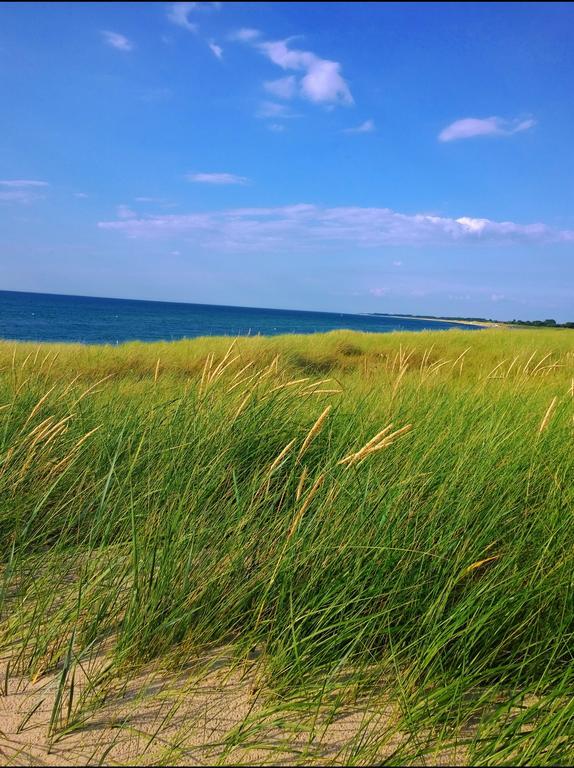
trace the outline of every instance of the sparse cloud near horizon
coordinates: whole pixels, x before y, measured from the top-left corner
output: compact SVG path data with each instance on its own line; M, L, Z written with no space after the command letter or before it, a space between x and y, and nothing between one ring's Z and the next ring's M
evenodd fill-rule
M239 251L284 252L297 248L302 251L348 248L370 248L391 245L423 246L474 243L493 244L574 242L574 230L559 230L540 223L526 224L469 217L450 218L424 214L404 214L385 208L339 207L331 208L301 203L296 205L268 208L244 208L177 215L153 215L125 220L99 222L98 227L118 231L131 238L143 238L185 236L186 240L194 239L199 246Z
M369 119L358 125L360 126L344 129L343 132L349 134L356 134L371 133L376 131L375 123L373 119Z
M38 192L50 186L48 182L41 180L17 179L8 179L6 180L0 180L0 203L11 203L28 204L38 200L43 199L44 195Z
M13 188L32 188L45 187L49 186L49 182L38 180L21 180L19 179L15 180L9 179L11 180L0 180L0 186L4 187Z
M506 119L495 116L485 118L466 118L455 121L442 130L439 134L438 139L442 142L448 142L462 139L473 138L479 136L508 136L528 130L534 126L536 122L533 118L523 119Z
M186 180L197 183L205 183L215 185L245 185L249 183L249 179L245 177L228 173L191 173L186 175Z
M101 33L105 43L117 50L125 52L129 52L133 50L135 46L125 35L112 31L106 30L102 30Z
M132 219L138 216L129 206L123 204L118 205L116 210L116 214L118 218L123 220Z

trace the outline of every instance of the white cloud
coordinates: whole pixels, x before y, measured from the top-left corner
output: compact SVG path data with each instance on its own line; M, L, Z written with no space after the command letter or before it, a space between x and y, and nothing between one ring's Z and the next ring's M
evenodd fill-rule
M497 244L527 242L533 243L574 242L574 231L553 229L543 224L522 224L464 217L456 219L425 214L404 214L385 208L340 207L328 208L306 204L270 208L243 208L204 213L194 213L178 215L154 215L125 220L100 222L99 226L104 229L119 231L131 238L147 238L180 236L203 247L237 251L289 252L296 248L301 251L311 251L342 248L378 248L388 245L432 245L445 246L451 243L486 243Z
M126 36L116 32L102 30L101 34L107 44L116 49L124 52L128 52L133 50L135 46Z
M88 198L88 194L81 192L75 192L74 191L73 196L79 199L83 199Z
M531 118L521 120L517 119L510 120L495 116L486 118L466 118L455 121L441 131L438 137L441 142L446 142L479 136L509 136L532 128L537 122Z
M196 2L177 2L172 4L168 12L168 19L173 23L192 32L196 32L198 28L198 25L189 21L189 14L196 8L197 4Z
M352 105L353 100L349 87L340 73L341 65L337 62L321 58L311 52L289 48L289 39L279 41L258 43L256 47L274 63L284 69L304 72L298 83L299 90L302 97L315 103Z
M395 267L401 267L403 263L402 261L398 260L394 261L393 260L392 265Z
M261 36L261 34L259 30L251 28L242 28L228 35L228 39L232 41L247 42L251 42Z
M213 42L209 42L209 47L216 57L221 60L223 57L223 49L219 46Z
M28 204L41 197L26 190L12 190L6 191L0 190L0 203L15 203Z
M167 17L174 24L192 32L197 32L198 28L198 24L190 21L190 15L192 12L210 9L215 9L219 10L221 6L221 2L175 2L170 6Z
M28 204L38 200L43 199L44 195L39 194L39 190L43 189L49 186L48 182L38 180L18 179L10 179L8 180L0 180L0 203L11 203Z
M376 131L376 127L373 119L368 119L356 127L346 129L342 132L350 134L355 134L370 133Z
M296 115L286 105L268 101L266 101L261 104L256 117L265 118L286 119L296 117Z
M119 219L125 220L129 219L133 219L137 217L137 214L128 206L124 204L120 204L122 205L117 206L116 213Z
M198 183L205 183L217 185L244 185L250 181L245 177L240 176L228 173L195 173L186 175L186 180Z
M267 125L268 129L274 132L282 132L285 130L285 126L283 124L275 123L271 123Z
M295 96L297 89L296 77L292 75L272 81L267 81L263 84L266 91L276 97L288 100Z
M0 180L0 186L4 187L21 189L19 188L32 188L45 187L50 186L48 182L37 180L21 180Z

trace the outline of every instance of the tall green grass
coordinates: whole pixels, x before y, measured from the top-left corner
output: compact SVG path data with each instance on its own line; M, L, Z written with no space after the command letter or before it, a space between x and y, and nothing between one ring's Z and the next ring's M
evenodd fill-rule
M345 763L372 763L383 750L388 764L415 764L454 745L463 745L470 764L571 764L574 758L574 423L574 337L568 331L490 331L376 335L340 332L319 336L224 340L94 347L0 343L0 459L1 641L13 671L34 678L56 672L61 680L50 726L54 735L82 720L82 701L74 698L74 668L105 648L107 673L92 686L93 701L104 678L127 678L150 659L181 666L225 646L239 662L256 657L268 706L229 737L229 744L257 740L275 700L300 720L347 704L388 700L399 712L392 728L404 736L394 743L390 731L354 734L338 756Z

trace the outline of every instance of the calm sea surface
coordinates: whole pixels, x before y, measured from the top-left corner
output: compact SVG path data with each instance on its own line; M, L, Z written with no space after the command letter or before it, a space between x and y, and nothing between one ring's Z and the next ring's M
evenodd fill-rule
M113 344L136 340L146 341L169 340L214 335L273 335L290 333L303 334L345 329L373 332L459 328L476 330L479 326L467 326L447 322L347 314L146 301L0 291L0 338L18 340L57 342L106 343Z

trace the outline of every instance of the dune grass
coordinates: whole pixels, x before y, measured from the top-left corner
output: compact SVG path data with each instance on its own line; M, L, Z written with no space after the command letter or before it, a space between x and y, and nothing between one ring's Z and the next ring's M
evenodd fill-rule
M220 755L232 746L259 743L275 712L307 726L318 741L317 712L332 718L351 703L368 708L387 700L398 714L386 729L355 732L336 758L345 763L417 764L453 746L463 746L465 762L478 765L570 765L574 759L574 336L568 331L493 330L378 334L338 332L317 336L197 340L184 342L97 347L0 343L0 640L11 673L35 680L54 673L59 682L49 725L53 738L84 725L111 680L128 679L152 661L176 669L225 648L239 667L255 658L265 704L220 742ZM105 648L106 670L94 676L86 697L74 690L74 674Z

